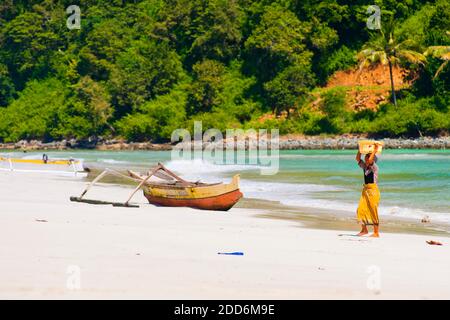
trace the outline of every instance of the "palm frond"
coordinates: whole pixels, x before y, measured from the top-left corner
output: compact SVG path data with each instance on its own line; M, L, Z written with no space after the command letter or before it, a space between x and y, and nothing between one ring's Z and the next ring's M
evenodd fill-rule
M446 61L440 65L440 66L436 72L433 78L434 81L443 70L447 65L449 62L449 60Z
M414 64L418 64L422 65L425 64L426 60L426 58L424 54L417 52L413 50L407 50L403 49L405 50L399 50L397 53L398 56L404 59L409 62Z
M357 58L360 62L360 68L359 66L360 71L364 68L375 64L380 63L384 65L388 63L388 58L386 53L382 50L365 49L361 51L358 53Z
M450 46L431 46L425 51L424 55L426 56L430 56L444 60L449 60L450 48Z
M390 60L392 65L396 65L399 64L400 60L399 58L394 56L390 56L389 59Z
M416 46L416 42L410 39L407 39L403 41L397 44L396 44L394 48L397 50L399 50L403 48L408 49L412 48L412 47Z

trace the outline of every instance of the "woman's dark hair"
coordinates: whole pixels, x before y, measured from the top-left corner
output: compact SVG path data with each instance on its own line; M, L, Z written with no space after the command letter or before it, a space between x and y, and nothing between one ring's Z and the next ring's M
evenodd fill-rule
M375 164L378 160L378 158L375 154L374 158L374 162ZM370 157L371 155L371 153L369 153L364 156L366 157Z

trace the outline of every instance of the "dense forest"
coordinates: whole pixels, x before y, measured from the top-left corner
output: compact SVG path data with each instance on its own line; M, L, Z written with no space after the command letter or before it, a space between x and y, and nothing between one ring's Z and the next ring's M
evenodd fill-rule
M133 141L167 141L175 128L192 128L193 120L203 120L203 128L280 128L280 133L321 134L364 133L385 136L412 136L447 134L450 130L450 69L448 65L450 38L450 1L397 0L147 0L0 0L0 141L13 142L23 139L55 140L97 138L121 138ZM337 70L355 70L364 73L377 63L405 68L412 79L410 86L396 87L388 99L374 108L352 109L347 100L347 87L325 88L327 81ZM381 7L381 30L369 30L366 25L369 4ZM71 5L78 5L81 11L80 29L69 28L67 24L70 14L65 10Z

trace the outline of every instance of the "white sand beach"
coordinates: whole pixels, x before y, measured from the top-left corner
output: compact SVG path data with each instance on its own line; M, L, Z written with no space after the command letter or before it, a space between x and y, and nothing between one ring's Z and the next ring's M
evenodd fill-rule
M384 233L380 239L339 236L339 234L354 234L357 229L336 231L301 228L296 222L258 217L259 210L233 209L228 212L214 212L180 208L162 208L147 204L140 192L135 199L141 208L118 208L69 202L69 197L80 193L85 185L84 181L39 175L1 172L0 178L0 298L5 299L104 299L314 299L318 298L331 299L450 299L450 238L432 236ZM87 194L87 198L101 198L116 201L125 200L131 189L112 185L104 185ZM217 252L244 252L243 256L218 255ZM430 239L442 242L444 246L430 246L425 242Z

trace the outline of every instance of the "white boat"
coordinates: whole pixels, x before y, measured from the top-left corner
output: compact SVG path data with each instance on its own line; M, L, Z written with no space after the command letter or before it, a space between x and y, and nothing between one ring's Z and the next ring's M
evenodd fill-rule
M44 173L49 174L62 175L67 176L86 177L88 173L85 168L82 160L76 159L38 159L18 158L14 158L0 155L0 171L19 172Z

